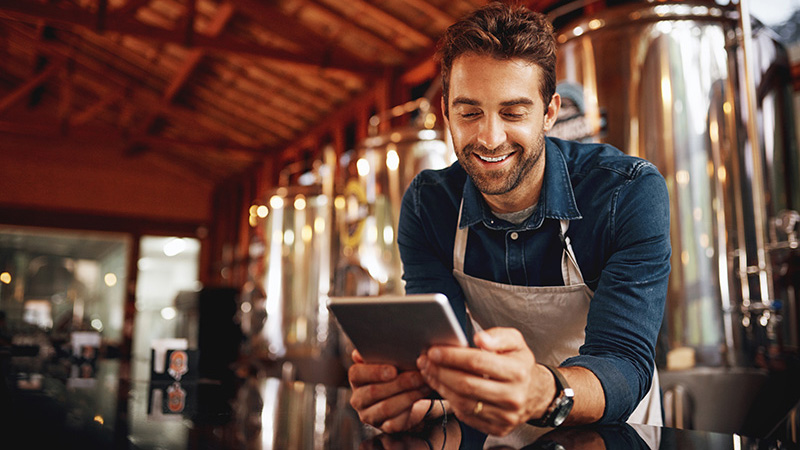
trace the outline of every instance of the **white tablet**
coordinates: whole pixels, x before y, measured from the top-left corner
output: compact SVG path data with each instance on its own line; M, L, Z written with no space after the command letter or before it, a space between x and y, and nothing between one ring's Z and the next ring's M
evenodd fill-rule
M441 294L416 294L412 295L391 295L364 297L331 297L328 304L345 333L367 363L390 364L401 370L416 370L416 360L424 350L434 345L443 345L468 346L468 341L445 295Z

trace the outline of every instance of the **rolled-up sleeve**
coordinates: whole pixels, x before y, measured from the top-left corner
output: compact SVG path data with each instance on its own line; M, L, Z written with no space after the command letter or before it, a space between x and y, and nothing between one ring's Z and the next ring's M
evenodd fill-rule
M587 318L586 339L577 356L567 359L561 366L580 366L591 370L600 381L604 390L606 407L600 423L624 422L651 388L656 342L663 317L670 269L669 198L664 179L650 163L642 162L629 181L618 187L608 221L609 257L599 279Z

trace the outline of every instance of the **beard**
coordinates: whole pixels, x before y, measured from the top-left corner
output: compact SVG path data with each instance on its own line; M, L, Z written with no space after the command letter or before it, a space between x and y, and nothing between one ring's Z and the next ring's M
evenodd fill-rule
M480 192L487 195L501 195L512 191L520 185L530 174L533 168L539 163L544 150L544 142L543 135L540 135L530 148L526 148L518 143L511 144L507 142L502 144L491 151L485 147L477 144L468 144L463 147L458 156L462 166ZM513 153L509 158L517 158L506 167L499 169L488 169L471 153L476 153L488 157Z

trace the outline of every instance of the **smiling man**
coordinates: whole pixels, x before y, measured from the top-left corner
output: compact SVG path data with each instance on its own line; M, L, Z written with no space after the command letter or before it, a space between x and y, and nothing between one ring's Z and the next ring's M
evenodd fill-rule
M407 293L445 293L467 331L474 331L474 348L433 347L418 359L419 371L398 373L394 367L364 364L356 352L349 376L353 392L351 402L363 421L388 432L405 431L432 417L452 412L463 422L488 434L505 435L524 422L544 427L590 423L629 422L661 424L659 388L654 366L655 344L663 314L669 270L669 202L664 179L652 164L602 144L583 144L544 137L557 118L561 99L555 92L555 44L551 26L541 14L497 2L484 7L448 29L440 44L443 86L442 108L458 159L450 168L418 174L404 196L398 235ZM425 398L433 387L445 400L435 403Z

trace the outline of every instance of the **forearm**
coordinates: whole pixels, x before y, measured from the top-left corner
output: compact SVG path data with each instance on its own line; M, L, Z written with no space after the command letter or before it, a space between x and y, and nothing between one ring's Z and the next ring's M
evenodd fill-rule
M592 423L596 422L602 418L605 408L605 395L601 384L598 378L588 369L581 367L563 367L559 369L575 393L573 409L565 421L565 425L579 425Z

